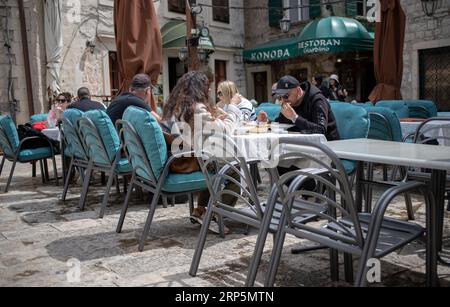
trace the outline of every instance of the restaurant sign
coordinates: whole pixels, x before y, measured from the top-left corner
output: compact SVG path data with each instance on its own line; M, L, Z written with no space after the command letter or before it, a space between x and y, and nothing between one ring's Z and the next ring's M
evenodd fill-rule
M342 45L342 41L339 39L317 39L315 40L309 40L298 43L298 47L301 55L302 54L306 55L308 54L325 53L329 53L336 52Z
M288 48L285 48L281 49L277 49L256 51L251 53L251 55L250 60L258 62L263 61L267 61L283 59L287 59L291 57L291 52Z

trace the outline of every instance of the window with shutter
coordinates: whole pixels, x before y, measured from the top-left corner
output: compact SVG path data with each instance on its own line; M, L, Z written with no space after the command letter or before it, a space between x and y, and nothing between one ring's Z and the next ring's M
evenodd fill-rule
M309 11L310 17L311 19L320 18L321 16L321 5L320 7L321 1L319 0L310 0L310 13Z
M230 23L230 15L229 4L229 0L214 0L212 1L213 9L213 20L225 23Z
M168 0L168 10L171 12L179 13L181 14L185 14L186 9L185 0ZM196 0L189 0L189 2L191 5L196 4Z
M271 27L279 27L280 20L283 18L283 0L269 0L269 23Z
M314 2L314 0L285 0L283 4L284 4L284 8L287 9L289 19L290 19L292 23L294 23L302 21L308 21L310 18L310 2ZM320 15L320 6L318 7L319 11L319 17ZM319 2L320 4L320 0L318 0Z
M346 15L349 17L353 17L358 15L358 2L355 0L346 0Z

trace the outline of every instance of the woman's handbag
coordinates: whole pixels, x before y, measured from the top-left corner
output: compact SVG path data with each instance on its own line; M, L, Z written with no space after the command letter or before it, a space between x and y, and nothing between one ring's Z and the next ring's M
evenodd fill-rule
M185 174L189 174L195 172L197 172L201 170L199 165L198 160L196 157L181 157L183 158L178 158L174 161L170 167L170 171L174 173ZM166 143L168 147L169 153L171 152L171 148L173 143L177 138L177 136L172 135L166 132L163 132Z

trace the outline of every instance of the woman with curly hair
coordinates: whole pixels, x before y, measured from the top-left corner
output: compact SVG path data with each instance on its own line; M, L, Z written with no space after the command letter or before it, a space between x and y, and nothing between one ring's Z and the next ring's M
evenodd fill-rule
M210 82L205 74L197 71L193 71L186 74L179 80L164 107L163 116L163 124L169 129L172 136L181 137L183 145L183 150L192 150L194 142L199 136L208 134L208 131L220 131L227 134L233 134L238 126L242 114L236 105L230 105L227 113L215 106L210 101ZM209 201L209 192L201 192L198 201L198 206L194 211L192 219L200 223L206 212L206 207ZM198 162L189 158L182 158L176 165L177 170L173 169L171 170L180 173L190 173L199 170ZM236 185L230 184L227 188L238 193L241 192ZM217 232L219 226L215 223L212 223L212 230ZM236 200L231 197L226 203L234 205ZM186 129L190 129L187 133Z

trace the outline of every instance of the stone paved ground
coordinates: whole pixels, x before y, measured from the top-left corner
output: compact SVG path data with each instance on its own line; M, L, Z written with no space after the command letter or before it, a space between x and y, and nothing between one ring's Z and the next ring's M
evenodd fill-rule
M123 200L122 196L113 196L111 200L112 206L103 220L96 219L104 189L98 182L92 183L86 212L80 212L77 207L79 188L72 188L65 204L59 200L62 188L52 185L43 186L39 179L31 179L31 167L22 164L18 169L9 193L0 195L0 286L206 286L243 286L256 238L254 230L248 236L244 227L234 224L229 225L232 231L224 240L213 234L208 235L207 245L197 279L187 274L193 254L200 226L191 224L188 217L188 206L182 204L166 209L158 208L145 252L137 253L137 242L146 217L147 203L135 199L128 215L122 234L116 234L115 229ZM292 247L305 246L309 243L288 237L277 280L277 286L350 286L344 282L334 283L330 281L328 254L322 251L295 256L289 254ZM382 286L423 286L425 281L424 270L424 242L419 242L408 246L382 260ZM81 279L79 283L69 283L67 277L69 259L78 259L81 263ZM262 284L267 267L272 243L269 239L258 279L258 285ZM389 210L390 214L405 218L404 203L399 199ZM416 214L419 223L424 223L424 210L420 199L414 198ZM450 268L438 267L444 286L450 286ZM4 187L9 166L9 162L0 179L0 188ZM266 184L259 189L263 198L268 189ZM446 233L448 236L450 224L446 216Z

